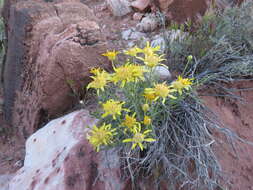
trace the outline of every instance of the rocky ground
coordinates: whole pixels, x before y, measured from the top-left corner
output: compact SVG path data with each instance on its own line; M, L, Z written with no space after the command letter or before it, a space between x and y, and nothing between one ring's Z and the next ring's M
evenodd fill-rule
M115 49L120 50L124 48L132 46L142 38L148 40L154 40L158 34L163 32L161 20L156 20L152 15L157 8L155 4L149 4L149 6L145 6L145 1L139 1L137 5L131 10L120 16L115 16L115 14L123 14L124 11L114 12L113 7L108 5L104 0L87 0L81 2L87 6L82 9L87 9L92 12L91 16L84 15L73 20L69 20L73 25L67 23L68 18L63 25L61 19L67 17L69 13L64 11L64 4L59 5L58 9L51 15L50 9L55 9L44 4L37 4L49 12L41 12L41 17L31 17L36 24L34 27L28 28L29 24L25 26L27 31L31 35L22 39L25 42L28 54L32 60L27 60L27 72L32 71L30 76L24 74L27 78L36 81L33 83L23 82L21 86L26 86L21 89L14 89L19 92L15 103L13 120L16 125L16 129L17 133L10 136L5 133L1 133L0 152L0 190L1 188L1 181L6 181L19 169L23 167L19 172L19 176L15 178L22 177L22 173L32 161L26 158L28 164L24 168L25 150L25 141L21 134L29 136L49 121L73 110L78 101L74 99L69 102L68 95L81 87L71 87L62 85L61 80L70 78L83 84L83 75L86 75L85 81L87 84L87 74L84 74L90 66L101 64L108 68L107 60L102 59L98 60L94 58L107 49ZM244 103L204 95L203 99L208 107L212 109L226 126L234 131L241 137L253 142L253 131L252 127L253 121L253 90L237 92L245 99ZM253 167L252 163L253 153L253 147L240 143L236 143L239 157L231 151L231 148L224 144L215 148L219 160L224 170L228 175L231 186L230 190L253 190ZM28 187L32 190L36 185L44 190L43 184L50 183L50 179L47 175L54 175L55 179L61 175L67 175L63 180L68 182L59 185L69 184L74 187L76 182L80 186L90 184L94 179L94 173L97 167L103 172L108 171L102 166L97 166L93 168L87 168L87 164L83 168L91 172L85 176L69 176L68 170L73 173L74 169L63 164L59 158L55 163L62 166L59 171L45 166L48 170L44 174L37 170L29 171L37 180L32 179L25 184L21 184ZM161 9L165 11L168 18L179 21L181 21L188 17L198 18L206 10L207 6L203 1L195 1L194 6L190 0L185 3L182 1L168 1L164 4L161 3L167 1L159 1L162 5ZM57 78L60 81L48 86L44 85L49 81L56 81L55 72L49 77L45 76L46 73L63 71L64 75ZM82 44L96 43L97 40L103 42L93 49L81 48ZM232 87L249 88L253 88L253 82L246 82L244 83L236 84ZM12 99L15 95L11 88L8 95L8 105L13 105ZM0 126L9 125L3 119L3 107L0 110ZM66 159L69 154L71 159L79 164L76 157L70 152L65 153L62 159ZM64 61L77 63L77 69L70 64L54 66ZM34 7L32 5L19 3L17 7L17 12L26 6ZM70 37L76 43L81 46L74 45L68 40ZM47 27L48 23L57 26L53 29ZM13 44L8 44L12 49L19 48ZM47 62L47 68L43 68L41 63ZM17 21L11 19L12 28ZM80 68L85 68L84 73L80 74ZM3 98L3 93L1 89L0 98L0 102ZM15 183L12 183L12 190L16 188ZM76 152L76 148L73 143L73 152ZM49 155L48 160L52 159L54 155ZM41 32L49 34L42 37ZM60 17L55 20L48 17ZM92 34L89 34L89 28L92 28ZM83 55L83 59L74 59ZM25 127L29 119L29 128ZM29 110L25 115L22 110ZM37 44L32 41L36 39L39 43ZM29 92L31 97L24 96ZM71 72L65 72L64 69L71 70ZM62 107L62 103L66 103L66 107ZM73 9L79 10L73 4ZM13 76L7 74L6 76L12 78ZM80 182L84 177L86 181ZM83 18L89 22L83 22ZM36 67L30 66L36 63ZM38 78L32 78L38 74ZM77 145L83 145L84 141ZM98 162L95 158L95 166ZM59 122L65 121L61 118ZM24 52L17 52L23 55ZM65 172L58 172L63 169ZM70 77L75 75L75 79ZM57 91L61 92L57 96ZM34 110L29 108L34 106ZM72 139L76 139L75 134ZM42 115L43 118L37 117ZM72 49L73 53L69 53ZM95 54L91 54L94 50ZM22 134L20 132L22 126ZM127 184L119 184L123 186ZM10 61L15 59L10 58ZM56 111L58 108L60 112Z

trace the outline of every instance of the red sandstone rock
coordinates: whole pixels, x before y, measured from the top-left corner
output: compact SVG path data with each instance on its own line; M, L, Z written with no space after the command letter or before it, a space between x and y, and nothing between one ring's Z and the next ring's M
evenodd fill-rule
M166 11L170 5L175 1L173 0L158 0L159 6L159 7L162 11Z
M89 70L93 67L108 67L109 63L106 58L100 55L107 50L104 37L100 28L96 22L96 18L88 7L79 2L71 1L59 3L48 3L41 1L21 1L11 6L8 17L6 16L8 23L8 46L4 74L4 81L5 101L4 110L6 119L14 128L18 128L24 137L29 136L42 124L49 118L55 117L70 108L74 103L78 101L78 98L73 96L73 91L78 96L83 93L84 86L89 82Z
M188 19L192 19L196 18L197 15L203 15L207 9L209 4L210 0L159 0L159 6L160 8L170 20L176 21L179 22L183 22L187 20Z
M211 5L213 1L211 0L154 0L154 1L160 9L165 14L169 21L175 21L181 23L185 22L188 19L196 20L200 16L202 16ZM218 0L215 2L218 7L223 8L227 7L227 6L231 5L231 1L227 0ZM233 1L234 4L239 3L240 3L244 0L237 0Z

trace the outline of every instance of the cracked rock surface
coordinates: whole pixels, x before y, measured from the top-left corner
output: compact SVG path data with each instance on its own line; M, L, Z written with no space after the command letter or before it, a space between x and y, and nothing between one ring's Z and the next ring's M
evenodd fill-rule
M105 57L101 56L107 49L107 47L104 36L97 22L97 20L90 8L78 1L58 1L49 3L44 1L19 1L10 7L8 21L8 46L4 74L5 103L4 108L5 117L8 122L13 128L17 128L21 136L26 138L31 134L50 118L56 117L73 106L79 100L72 94L80 95L83 90L83 86L89 82L89 70L93 67L100 66L109 67L109 63Z

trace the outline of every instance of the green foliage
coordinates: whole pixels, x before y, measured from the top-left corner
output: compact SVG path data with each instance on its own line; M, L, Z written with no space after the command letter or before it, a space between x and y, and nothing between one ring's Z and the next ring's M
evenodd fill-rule
M183 32L186 31L190 31L192 27L192 21L189 19L187 19L187 21L181 24L172 21L168 28L170 30L179 30Z
M191 33L183 41L175 41L171 44L170 51L171 55L170 64L171 68L175 69L181 72L186 63L186 56L190 54L194 56L194 60L187 69L186 74L194 77L203 82L203 84L216 84L220 81L224 81L239 80L243 78L253 76L253 65L252 61L253 45L252 30L253 32L253 21L252 17L253 3L252 1L247 1L239 7L228 8L223 11L210 9L203 18L196 31Z
M3 6L4 0L0 0L0 8L4 7Z

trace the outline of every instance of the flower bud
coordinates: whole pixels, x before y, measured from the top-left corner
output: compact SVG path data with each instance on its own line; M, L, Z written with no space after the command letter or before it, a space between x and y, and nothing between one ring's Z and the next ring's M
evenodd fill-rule
M149 105L147 104L143 104L142 108L144 112L147 112L149 109Z
M189 62L192 61L193 57L194 56L190 55L187 57L187 59Z

